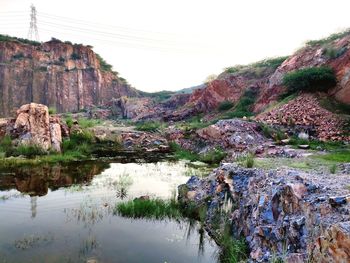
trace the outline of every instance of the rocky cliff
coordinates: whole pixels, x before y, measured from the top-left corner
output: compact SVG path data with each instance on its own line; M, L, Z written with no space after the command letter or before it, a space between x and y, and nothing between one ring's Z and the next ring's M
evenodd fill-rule
M54 39L48 42L42 43L23 41L14 38L7 37L1 38L0 45L0 116L8 116L13 114L17 108L24 104L32 102L44 104L50 107L56 108L57 112L77 111L90 106L97 105L102 105L114 98L119 98L122 96L137 96L139 92L129 86L124 79L118 77L117 74L109 70L103 70L100 57L88 46L79 45L61 41Z
M239 65L234 67L228 68L213 81L207 83L205 88L194 91L187 104L187 108L193 108L198 112L208 112L218 107L221 102L227 100L236 103L240 98L246 89L253 88L258 90L256 101L252 109L256 112L262 111L269 104L275 101L285 90L282 84L284 74L301 68L320 66L328 66L332 68L336 75L338 83L336 87L329 91L329 95L344 103L350 104L350 31L342 33L335 34L325 39L314 41L309 41L306 46L299 50L294 54L288 57L265 60L259 62L244 66Z

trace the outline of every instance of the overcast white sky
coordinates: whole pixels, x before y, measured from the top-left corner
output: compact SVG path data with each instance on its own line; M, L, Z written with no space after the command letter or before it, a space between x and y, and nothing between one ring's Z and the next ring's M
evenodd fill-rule
M41 41L49 40L52 36L63 40L92 45L95 51L100 54L124 77L135 87L145 91L176 90L200 84L211 74L219 74L225 67L253 62L264 58L290 54L302 45L306 40L320 38L350 26L350 1L346 0L217 0L105 0L92 1L87 0L0 0L0 33L26 38L28 32L30 3L34 3L38 12L38 27Z

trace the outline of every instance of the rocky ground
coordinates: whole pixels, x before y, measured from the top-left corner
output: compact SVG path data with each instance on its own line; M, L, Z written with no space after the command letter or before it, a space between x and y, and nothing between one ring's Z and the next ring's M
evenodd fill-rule
M284 262L350 262L349 246L350 242L350 199L349 174L336 175L336 183L334 183L334 175L329 174L321 176L290 169L280 169L266 170L253 168L249 169L240 167L235 164L224 163L206 178L202 179L193 176L186 184L179 187L179 199L183 202L194 202L199 205L204 203L208 208L206 219L207 230L214 236L219 234L221 228L217 224L217 215L220 213L220 222L229 222L233 227L232 234L237 237L244 236L250 250L250 261L269 262L274 259L280 258ZM226 208L226 212L220 212Z

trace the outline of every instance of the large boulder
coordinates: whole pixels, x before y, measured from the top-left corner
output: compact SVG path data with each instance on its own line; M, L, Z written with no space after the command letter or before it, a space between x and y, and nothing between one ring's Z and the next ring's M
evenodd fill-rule
M40 147L44 150L52 149L59 152L61 149L62 138L61 131L60 119L58 118L50 118L47 106L40 104L35 103L31 103L21 106L17 111L17 117L14 124L14 129L13 129L19 145L35 145Z

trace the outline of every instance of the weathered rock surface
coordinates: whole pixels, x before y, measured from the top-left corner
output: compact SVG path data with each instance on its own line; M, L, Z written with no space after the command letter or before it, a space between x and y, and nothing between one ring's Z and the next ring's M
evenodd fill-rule
M201 138L207 140L220 146L225 149L233 149L237 151L242 151L248 149L253 152L267 142L267 139L259 133L259 127L257 123L253 122L244 121L239 119L233 119L229 120L220 120L215 124L197 131L197 135Z
M348 182L347 174L336 179L338 184L330 183L331 179L329 175L322 176L303 173L292 170L274 170L267 172L263 170L241 168L233 164L222 164L219 168L215 169L206 179L191 177L187 184L179 187L179 199L185 202L194 201L199 204L207 203L208 209L206 220L206 224L208 231L215 235L214 220L219 211L227 211L220 216L231 220L234 236L244 236L250 248L250 259L255 262L268 262L273 255L278 256L287 262L306 262L308 257L313 262L350 262L349 231L350 213L349 190L342 186ZM332 201L335 197L341 201L336 204ZM228 206L229 201L234 205Z
M112 72L102 71L99 59L90 47L81 45L74 45L55 40L36 45L31 45L13 41L0 42L0 116L11 116L21 105L33 102L40 103L57 109L57 112L78 111L89 106L98 105L102 105L114 98L119 98L122 96L137 96L138 92L123 81Z
M31 103L21 106L17 111L17 115L15 119L0 119L0 140L6 135L8 135L15 140L15 144L20 145L34 145L38 146L44 150L48 150L52 149L58 152L61 152L62 136L62 129L65 130L59 117L49 117L48 107L41 104ZM66 137L70 134L65 134L66 132L63 133Z

